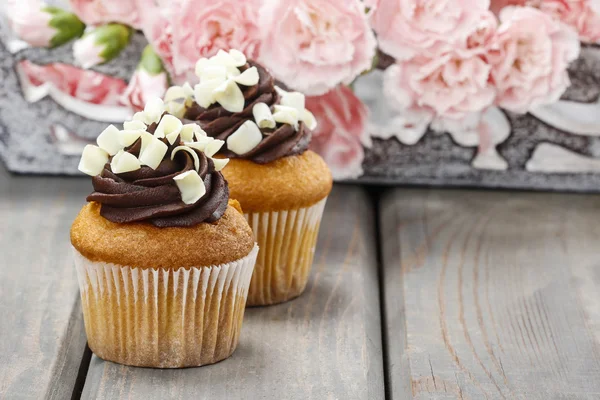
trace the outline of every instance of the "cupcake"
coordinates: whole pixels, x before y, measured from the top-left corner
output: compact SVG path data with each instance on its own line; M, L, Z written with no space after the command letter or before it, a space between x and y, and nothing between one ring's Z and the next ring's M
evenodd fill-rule
M198 366L214 363L229 357L237 346L251 277L258 250L250 228L237 202L229 200L228 184L220 171L229 160L212 158L224 143L204 135L196 124L183 125L179 119L165 112L162 100L154 99L120 130L111 125L97 138L98 146L87 145L78 168L91 176L94 190L72 225L71 240L80 287L85 326L89 347L99 358L133 366L172 368Z
M200 59L195 68L200 82L194 86L171 87L164 98L169 107L187 123L195 121L208 136L225 142L218 155L232 159L223 174L229 183L232 197L240 202L260 248L248 296L248 305L266 305L284 302L301 294L305 288L313 260L320 222L327 197L332 187L331 173L323 160L315 153L308 150L312 131L316 126L315 118L305 107L304 95L276 86L273 78L267 70L256 62L248 61L240 51L233 50L229 52L221 51L211 59Z

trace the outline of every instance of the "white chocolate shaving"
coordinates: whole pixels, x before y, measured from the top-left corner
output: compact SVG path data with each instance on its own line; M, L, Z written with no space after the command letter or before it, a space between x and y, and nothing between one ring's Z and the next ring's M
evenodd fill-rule
M185 145L194 149L204 152L208 144L214 141L214 139L210 137L200 137L198 141L194 141L184 142L184 146Z
M214 98L222 107L228 111L233 112L239 112L243 111L245 100L242 91L233 79L229 79L214 89L213 94Z
M211 161L212 159L216 171L220 171L228 164L229 160L229 158L220 159L218 158L211 158Z
M197 153L191 147L184 145L180 146L178 146L174 148L171 154L171 160L173 160L177 152L181 151L182 150L187 152L191 155L194 162L194 167L196 171L198 171L200 162Z
M185 100L186 99L181 98L180 99L172 100L165 103L165 107L167 112L172 115L178 118L183 118L186 109Z
M144 123L146 126L145 122L147 118L146 119L146 114L142 111L135 113L132 118L133 121L140 121Z
M111 167L111 171L116 174L128 172L133 171L140 169L141 165L139 160L132 154L121 150L113 157L110 165Z
M276 85L274 86L276 91L281 97L285 96L288 92Z
M140 154L139 159L142 165L146 165L155 170L160 164L166 153L169 147L159 139L153 136L151 140L144 147L144 136L142 136L142 145L143 149Z
M223 50L219 50L216 55L210 58L210 62L214 65L218 65L226 67L236 67L240 66L238 61L232 56L228 53Z
M165 110L164 104L163 100L158 97L152 97L146 104L144 110L145 116L146 114L146 119L145 123L148 125L155 122L158 122Z
M111 156L116 154L122 147L119 142L119 131L114 125L110 125L103 130L101 134L97 138L97 143L99 147L107 152Z
M227 71L227 78L233 78L239 76L241 73L239 69L235 67L226 67Z
M301 115L305 108L305 97L302 93L298 92L287 92L281 96L281 105L291 107L296 109L299 115Z
M184 99L187 97L184 88L180 86L172 86L167 89L167 90L163 98L165 104L166 103L167 103L174 100L180 99Z
M204 68L211 64L210 60L206 58L201 58L196 62L195 67L195 75L199 77L199 79L201 75Z
M217 80L212 80L208 81L205 81L195 85L194 88L194 96L197 103L203 108L207 108L215 102L214 90L224 82Z
M207 80L211 80L216 79L222 82L227 79L227 68L223 66L217 65L209 65L204 67L199 77L201 82Z
M253 116L255 121L259 128L274 128L276 125L276 123L272 116L269 106L265 103L258 103L253 106Z
M202 132L205 136L207 134L202 130L198 124L194 123L189 123L191 124L187 124L183 125L180 133L182 142L189 142L193 141L196 134L202 134Z
M189 98L193 96L194 94L194 90L188 82L185 82L182 87L182 88L184 91L186 98Z
M172 134L175 134L175 138L178 135L182 128L182 123L179 119L174 116L170 115L164 115L160 121L153 135L158 138L163 138L169 135L172 137ZM169 139L169 143L173 144L173 142Z
M230 49L229 51L229 55L233 58L236 63L236 67L242 66L246 64L247 60L245 55L240 51L235 49Z
M86 145L83 151L81 159L78 166L78 170L88 175L93 176L99 175L102 171L105 165L108 161L109 156L106 151L94 145Z
M143 153L148 146L155 138L153 135L146 131L145 131L140 134L141 139L141 142L140 155Z
M139 120L133 120L131 121L125 121L123 124L123 130L146 130L147 126L146 125L143 121Z
M308 129L313 130L317 127L317 121L313 114L308 110L304 109L300 115L301 115L301 121L305 123Z
M144 130L138 129L134 129L132 130L124 130L119 133L119 138L118 136L120 146L122 147L126 147L130 146L135 143L135 141L146 131Z
M211 157L215 155L221 148L224 144L225 143L223 140L215 139L208 142L205 147L204 152L207 157Z
M252 67L247 69L238 76L232 79L237 83L246 86L250 86L258 84L259 80L259 76L258 71L256 67Z
M285 106L275 105L274 108L273 119L277 122L281 123L285 123L293 126L296 131L298 128L298 113L296 109L291 107Z
M196 171L190 170L178 175L173 178L181 194L182 200L185 204L194 204L207 192L203 181Z
M258 126L252 121L248 120L241 125L234 133L227 138L227 146L229 150L239 155L242 155L254 149L262 140L262 134Z

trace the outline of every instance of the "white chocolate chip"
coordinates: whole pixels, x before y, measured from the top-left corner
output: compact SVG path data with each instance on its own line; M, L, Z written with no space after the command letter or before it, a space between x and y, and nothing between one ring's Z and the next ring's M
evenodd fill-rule
M281 102L280 100L281 105L286 106L292 107L296 109L298 113L298 115L302 115L302 113L305 108L305 97L302 93L298 92L288 92L281 96Z
M194 167L196 171L198 171L200 162L197 153L191 147L184 145L180 146L178 146L174 148L171 154L171 160L173 160L177 152L181 151L182 150L187 152L191 155L194 162Z
M137 157L130 153L121 150L113 157L110 165L111 167L111 171L116 174L128 172L138 170L141 166L140 162Z
M120 132L119 135L118 140L119 138L119 143L122 147L126 147L130 146L135 143L145 130L139 129L135 129L129 130L127 129Z
M258 71L256 67L252 67L247 69L238 76L234 78L233 77L234 81L245 86L250 86L258 84L259 80L259 76Z
M210 58L210 62L214 65L218 65L226 67L235 67L240 66L239 63L239 59L238 61L232 56L228 53L223 50L219 50L216 55Z
M222 82L227 79L227 68L223 66L215 65L207 65L201 72L199 77L201 82L203 81L216 79Z
M242 155L254 149L262 140L262 134L258 126L252 121L248 120L241 125L234 133L227 138L227 146L229 150L239 155Z
M235 49L230 49L229 51L229 55L233 58L236 63L236 67L242 66L246 64L247 60L245 55L240 51Z
M195 72L196 76L200 77L204 68L211 64L210 60L206 58L201 58L196 62L195 67Z
M102 133L97 137L97 143L99 147L107 152L111 156L116 154L122 147L119 142L119 131L114 125L110 125L104 129Z
M215 139L208 142L205 147L204 152L207 157L211 157L215 155L221 148L224 144L225 143L223 140Z
M185 204L194 204L204 196L206 192L206 188L202 179L195 170L190 170L178 175L173 178L181 194L182 200Z
M220 159L216 158L211 158L211 161L212 159L216 171L220 171L228 164L229 160L229 158Z
M258 103L253 106L253 115L256 122L259 128L274 128L276 125L276 123L272 116L269 106L265 103Z
M108 161L109 156L106 151L94 145L86 145L83 151L81 159L78 166L78 170L86 174L91 176L95 176L99 175L102 171L105 165Z
M298 113L296 109L292 107L276 105L274 107L273 119L277 122L281 123L285 123L293 126L296 131L298 128Z
M214 91L217 87L224 82L217 80L213 80L209 81L205 81L194 86L194 96L197 103L203 108L207 108L215 102Z
M313 114L308 110L306 109L305 108L301 114L301 121L305 123L307 128L311 130L314 130L317 126L317 121Z
M233 79L229 79L213 90L214 99L226 110L232 112L239 112L243 111L244 107L245 100L242 91Z
M146 104L144 110L146 117L146 124L149 125L154 122L158 122L165 110L164 104L163 100L158 97L152 97Z
M167 145L159 139L153 136L151 141L144 146L144 136L142 136L142 147L144 147L140 155L139 159L142 165L146 165L153 169L155 169L159 166L165 155L168 149Z
M123 123L123 129L126 130L146 130L147 126L146 125L143 121L139 120L134 120L130 121L127 121Z
M179 136L181 134L178 132L173 132L166 135L167 140L170 145L173 145Z

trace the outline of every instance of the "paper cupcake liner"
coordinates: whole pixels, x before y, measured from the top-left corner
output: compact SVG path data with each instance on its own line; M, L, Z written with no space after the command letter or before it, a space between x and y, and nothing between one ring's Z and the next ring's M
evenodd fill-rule
M314 205L306 208L275 212L249 213L245 215L253 231L260 249L249 289L247 305L252 306L276 304L289 300L301 294L305 288L313 261L316 244L320 224L327 197Z
M214 363L230 356L237 346L251 277L258 251L256 244L249 255L237 261L216 266L172 269L144 269L99 262L92 262L73 249L80 288L85 325L89 346L100 358L127 365L169 368L197 366Z

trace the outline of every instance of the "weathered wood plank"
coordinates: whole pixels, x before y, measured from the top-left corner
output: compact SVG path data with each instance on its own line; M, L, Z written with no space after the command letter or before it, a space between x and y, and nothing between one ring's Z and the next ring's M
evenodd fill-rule
M388 349L388 374L393 400L409 398L426 399L600 399L600 225L600 197L562 194L421 190L392 190L384 198L381 206L384 270L384 295Z
M28 177L10 176L0 164L0 399L68 399L72 394L86 342L79 302L79 295L76 276L72 261L68 233L72 220L90 188L89 180L42 177Z
M329 199L321 229L311 280L304 294L299 298L282 305L247 310L239 346L231 358L215 365L182 370L160 370L133 368L102 361L94 356L91 363L82 398L87 399L109 399L122 398L147 400L154 399L283 399L380 399L384 397L380 315L374 230L373 209L364 191L358 188L337 186Z

